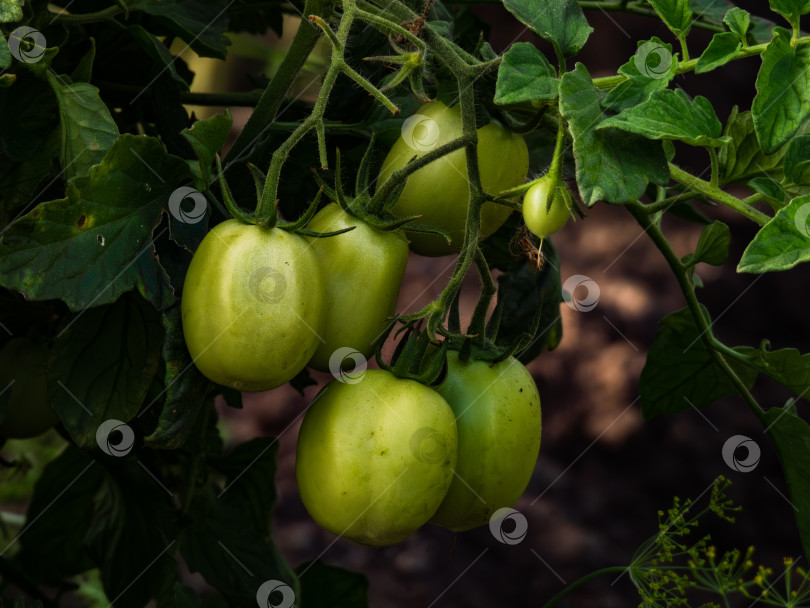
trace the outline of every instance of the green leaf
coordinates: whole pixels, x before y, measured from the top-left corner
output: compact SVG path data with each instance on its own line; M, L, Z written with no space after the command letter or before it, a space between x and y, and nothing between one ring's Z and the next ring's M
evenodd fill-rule
M210 464L225 475L228 481L225 486L226 490L219 499L225 503L243 509L244 515L263 538L270 535L270 519L268 515L272 510L277 497L274 482L278 444L277 439L264 437L253 439L238 445L225 456Z
M769 350L769 344L766 340L759 349L748 347L738 347L734 349L748 357L750 365L760 372L786 387L798 395L810 399L810 354L803 354L796 349L789 348L773 351Z
M810 428L805 421L786 409L780 408L771 408L765 412L764 418L768 433L776 447L788 487L792 505L795 511L801 541L805 552L810 551L810 477L806 474L810 467Z
M719 148L718 155L721 181L723 185L730 183L744 183L754 177L765 176L774 179L781 179L783 175L782 161L785 152L784 148L770 155L764 153L761 148L755 131L753 117L750 111L740 113L735 105L725 126L724 135L730 138L728 142Z
M723 264L728 258L731 236L729 227L726 224L716 221L705 227L700 236L695 252L690 259L690 262L695 264L701 262L718 266Z
M326 564L319 560L302 564L295 570L299 574L301 585L301 604L307 608L368 608L367 592L369 583L365 575Z
M799 263L810 260L810 195L796 197L785 207L779 210L769 222L761 228L744 252L737 268L738 272L760 273L790 269Z
M159 397L165 396L157 428L144 441L153 448L177 449L183 446L193 427L198 414L203 407L210 406L206 398L209 382L193 364L193 360L188 352L183 335L180 307L176 305L162 314L162 322L164 333L162 356L165 366L164 382L165 388ZM155 407L156 403L148 403L145 408Z
M724 65L735 58L742 47L742 42L736 33L730 32L722 32L714 35L709 45L699 58L695 68L695 73L706 73Z
M201 573L206 582L222 593L229 601L229 605L255 606L258 591L263 582L271 580L279 581L289 586L297 597L300 593L296 576L286 563L277 546L253 526L248 505L225 501L216 498L215 493L219 493L219 489L209 488L206 493L199 492L190 509L191 524L182 534L180 540L180 551L191 571ZM266 512L265 517L270 518L272 513Z
M669 29L679 38L687 35L690 31L693 15L688 0L649 0L649 2L662 19Z
M766 197L766 202L777 210L785 206L788 195L780 183L768 177L758 177L748 181L748 186L756 191Z
M498 303L501 319L497 336L497 343L502 346L509 346L523 336L531 341L517 354L517 358L524 363L535 359L542 351L555 349L562 338L563 329L560 311L560 305L562 301L561 282L559 271L560 263L556 250L549 239L545 239L542 246L542 251L545 261L543 267L539 272L528 259L515 263L513 256L507 265L498 265L504 272L498 276ZM527 335L538 313L540 317L535 335Z
M140 48L144 52L152 59L154 77L159 77L161 70L165 70L178 84L182 89L188 90L192 76L185 67L182 60L178 61L178 57L171 54L163 42L144 28L138 25L124 26L117 21L111 21L110 25L121 29L121 33L132 38Z
M86 528L77 522L91 522L93 514L93 498L104 478L104 469L87 453L69 444L55 460L48 463L34 487L34 492L27 510L27 522L37 522L25 529L19 540L21 546L18 557L26 572L38 579L53 580L61 577L76 575L92 567L92 562L83 544Z
M640 377L640 389L643 416L648 419L660 414L671 414L697 407L707 406L724 396L736 393L736 389L724 372L714 361L702 342L700 333L689 310L684 308L663 318L653 344L648 352L647 360ZM755 371L736 361L728 362L746 386L750 388L756 377ZM708 319L708 312L704 310L704 314Z
M171 552L175 545L178 532L173 497L148 473L152 468L148 460L144 463L128 459L121 462L107 462L110 468L94 498L94 514L87 520L85 543L94 562L101 565L101 578L105 593L116 608L142 608L154 597L164 594L173 586L178 577L176 561ZM137 576L137 584L132 584Z
M722 27L724 24L728 25L724 17L730 12L735 10L735 5L728 0L690 0L690 4L695 15L702 21L709 24ZM766 43L771 40L771 30L775 25L772 21L756 16L751 16L750 19L751 26L748 33L749 37L757 44Z
M90 82L96 53L95 39L91 37L88 40L90 44L90 48L81 58L70 74L70 80L74 82ZM117 126L116 128L116 135L117 133ZM53 74L48 75L53 76Z
M730 32L736 34L741 41L745 41L749 30L751 26L751 16L749 12L735 6L729 9L725 14L723 18L723 23L729 28Z
M799 16L810 13L810 0L769 0L771 10L785 17L789 22L793 23L797 20Z
M619 114L603 121L597 126L597 130L613 127L652 139L664 139L680 141L696 146L716 146L729 141L721 135L722 126L715 113L710 101L704 97L698 95L693 101L680 89L674 90L666 89L654 92L646 102L624 110Z
M611 89L602 101L603 107L618 112L646 101L653 92L661 89L665 89L677 72L678 64L678 59L672 52L672 45L663 43L658 37L654 37L650 40L638 42L639 48L630 60L618 69L618 73L628 78Z
M77 445L88 448L97 445L97 429L103 422L112 419L127 423L137 414L159 365L162 331L157 312L136 295L123 297L113 304L88 310L67 317L52 350L52 359L48 369L48 399Z
M757 94L751 106L755 128L761 147L765 153L773 153L789 141L810 115L810 46L802 45L794 48L790 42L790 32L783 28L775 27L773 40L762 54L762 65L757 77L756 86Z
M800 185L810 185L810 135L804 135L793 138L787 148L784 159L784 166L785 178L788 183Z
M0 35L0 69L4 70L10 66L12 58L7 42L4 36Z
M157 18L159 23L181 38L199 55L203 57L225 58L228 41L224 34L227 24L226 6L219 0L133 0L127 3L130 11L141 11Z
M498 71L496 90L494 102L501 105L536 101L548 101L558 98L558 83L555 70L548 61L544 54L533 45L527 42L519 42L512 45L504 55Z
M225 109L223 114L217 114L206 119L196 121L191 128L181 130L182 136L189 142L197 157L197 161L188 161L192 172L195 177L195 185L198 190L206 191L214 180L212 176L212 169L216 154L223 148L231 129L233 121L229 110Z
M504 6L519 20L543 38L550 41L563 56L571 56L577 53L584 45L593 29L589 24L576 0L504 0Z
M84 82L70 84L65 78L48 71L48 79L56 96L60 110L61 144L60 162L67 179L77 176L86 176L89 172L90 167L101 162L118 137L118 128L105 103L99 98L99 88Z
M621 203L636 199L643 195L649 182L663 185L669 180L669 173L661 144L614 129L595 130L603 115L600 106L600 97L585 66L578 62L574 70L563 74L560 87L560 109L569 126L572 137L578 187L584 203L590 206L601 200L617 203Z
M23 17L22 5L24 0L0 0L0 23L8 23L20 21Z
M102 305L116 300L122 293L135 288L156 307L162 309L171 304L175 298L165 273L154 258L153 231L160 221L162 211L175 187L188 173L186 164L178 158L167 155L162 145L154 137L121 135L101 163L93 168L88 176L75 178L69 182L66 199L42 203L8 227L0 240L0 283L5 287L23 292L31 300L60 298L73 310ZM81 260L81 272L77 272L76 260Z

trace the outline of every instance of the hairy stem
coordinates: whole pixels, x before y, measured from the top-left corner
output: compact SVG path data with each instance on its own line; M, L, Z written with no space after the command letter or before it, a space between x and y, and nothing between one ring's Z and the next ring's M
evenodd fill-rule
M74 14L63 12L52 12L52 23L60 23L68 25L74 25L87 24L105 21L112 19L117 16L125 12L120 6L114 5L95 12Z
M626 79L623 74L592 79L596 88L607 89L615 87ZM732 60L735 60L762 54L767 48L769 43L763 43L742 48ZM690 72L694 70L698 62L698 58L680 62L677 69L677 74L681 74ZM805 44L810 42L810 36L799 37L795 42L795 45Z
M722 190L718 187L687 172L681 169L672 163L669 163L670 174L672 178L679 183L716 201L733 209L742 215L761 226L769 222L771 218L767 215L745 203L744 201Z
M231 148L227 158L229 165L237 161L256 143L267 130L267 126L274 120L292 84L315 46L319 36L319 29L314 25L303 18L276 74L259 99L255 109ZM320 13L331 4L328 0L307 0L304 7L304 15Z

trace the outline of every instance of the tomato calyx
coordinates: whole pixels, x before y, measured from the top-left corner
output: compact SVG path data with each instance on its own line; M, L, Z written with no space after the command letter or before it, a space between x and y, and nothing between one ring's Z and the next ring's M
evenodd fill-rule
M316 170L312 170L314 177L329 200L338 204L348 214L368 224L378 231L385 232L396 231L401 229L410 231L427 232L438 234L450 242L450 237L448 233L438 228L413 223L422 216L400 217L396 216L387 210L387 206L383 205L381 211L376 211L373 202L373 197L369 194L370 184L370 171L372 154L376 136L372 134L371 140L366 150L359 166L355 184L355 196L350 196L343 187L340 150L336 149L335 180L334 188L328 186L318 174ZM395 190L391 198L392 202L396 201L405 186L404 180Z
M225 206L233 218L247 224L256 225L265 229L278 228L304 236L319 238L331 237L351 231L354 227L350 227L340 230L326 233L314 232L305 228L318 209L323 192L323 187L319 191L302 216L293 221L286 221L278 216L277 205L268 217L262 218L255 213L247 212L238 205L227 183L220 156L216 155L216 160L220 186ZM253 164L247 163L256 188L257 200L261 200L261 196L266 178L265 174Z
M449 344L448 340L436 341L426 332L421 330L421 323L417 321L404 323L394 334L404 334L397 345L389 364L384 361L382 355L382 346L387 340L387 335L377 343L376 358L381 368L400 378L414 380L426 385L430 385L436 383L444 373L446 365L446 353ZM388 335L394 328L396 323L392 323L388 330Z
M411 90L417 98L425 102L429 102L430 98L424 90L423 82L425 74L424 49L413 51L406 50L398 45L391 35L389 41L395 53L394 55L364 57L363 60L383 63L390 66L395 65L400 66L393 78L379 90L383 92L393 90L407 79Z

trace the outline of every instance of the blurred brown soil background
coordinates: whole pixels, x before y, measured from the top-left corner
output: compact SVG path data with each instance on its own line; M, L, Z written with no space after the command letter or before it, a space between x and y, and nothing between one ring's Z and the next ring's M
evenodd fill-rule
M274 518L274 536L292 565L315 559L367 574L370 581L371 607L537 607L578 577L605 566L628 565L636 548L657 531L657 511L669 507L673 496L698 497L721 473L734 481L729 495L744 508L733 525L706 520L719 549L757 547L756 561L780 570L783 556L802 556L793 513L773 447L741 399L730 397L706 409L644 421L638 399L638 378L661 317L684 306L683 298L662 257L624 209L599 203L582 222L570 224L553 239L560 253L562 279L578 273L594 279L601 290L598 305L586 314L561 305L564 333L561 345L528 365L540 388L543 411L543 443L531 484L516 506L528 519L528 536L515 547L496 542L486 527L457 535L428 525L401 544L385 549L365 548L321 530L308 516L298 496L294 472L296 438L305 407L331 375L318 374L319 386L307 388L303 397L287 386L262 394L246 395L243 411L219 406L230 441L236 443L258 436L278 436L280 445L277 481L279 498ZM721 268L701 266L697 269L706 286L698 294L714 316L718 336L731 345L756 345L767 336L774 348L793 347L810 351L808 308L810 270L804 266L776 276L737 275L734 269L756 227L719 208L706 213L731 225L733 239L730 260ZM646 19L590 12L588 17L597 32L579 57L596 77L612 73L635 52L635 40L655 35L672 41L664 27ZM709 96L723 122L734 103L750 108L758 59L747 59L707 75L679 77L675 82L691 93ZM453 257L433 259L411 256L397 311L414 312L439 295L452 270ZM627 575L594 580L559 605L585 608L635 606L640 601ZM721 447L735 433L751 437L763 448L759 466L751 473L735 473L722 461ZM492 27L491 42L501 52L514 40L537 41L498 6L475 9ZM701 227L668 217L663 225L679 256L694 250ZM783 405L789 394L760 380L754 389L764 407ZM709 163L699 150L676 159L698 175ZM477 283L472 277L465 286L462 310L471 311L477 296ZM694 57L708 44L710 34L698 31L689 40ZM766 15L762 1L739 4L755 13ZM809 414L805 401L799 404L800 414Z

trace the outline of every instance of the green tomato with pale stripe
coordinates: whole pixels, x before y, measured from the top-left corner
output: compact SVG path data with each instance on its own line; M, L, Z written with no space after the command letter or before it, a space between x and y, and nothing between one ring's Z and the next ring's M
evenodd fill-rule
M539 452L541 437L541 409L538 389L530 373L517 359L511 357L494 364L483 361L460 361L457 351L449 351L447 357L447 376L435 389L447 402L455 414L458 436L458 455L455 476L447 493L431 522L456 531L462 531L487 524L495 511L515 504L529 483Z

